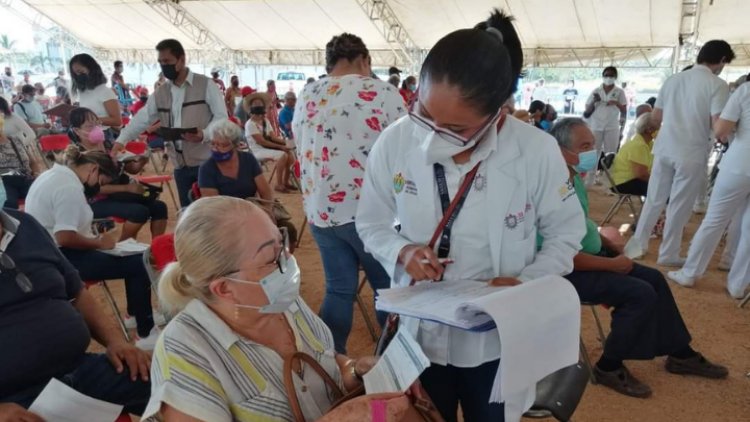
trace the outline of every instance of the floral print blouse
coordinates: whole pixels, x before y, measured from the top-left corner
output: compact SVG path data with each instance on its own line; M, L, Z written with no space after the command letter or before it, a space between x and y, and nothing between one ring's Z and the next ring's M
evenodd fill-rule
M383 81L357 75L347 75L338 77L328 77L308 85L302 93L295 110L293 124L301 173L301 185L307 221L319 227L331 227L354 222L368 154L383 129L406 114L404 102L395 87Z

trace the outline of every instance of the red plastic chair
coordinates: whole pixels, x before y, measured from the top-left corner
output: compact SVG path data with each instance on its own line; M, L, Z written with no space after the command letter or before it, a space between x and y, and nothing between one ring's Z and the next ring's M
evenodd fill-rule
M140 183L153 184L158 184L163 189L165 183L171 198L176 211L177 210L181 209L177 202L171 184L173 177L172 175L153 175L151 176L135 176L134 179Z
M40 137L37 146L39 154L43 159L45 165L48 169L52 166L46 156L47 153L55 153L64 150L70 144L70 140L67 135L59 134L55 134L53 135L47 135Z
M158 296L158 284L161 273L169 263L177 261L174 246L174 233L167 233L159 236L152 239L151 245L143 254L144 266L149 276L154 293ZM165 316L169 317L166 313Z
M97 280L93 281L89 280L90 281L84 281L85 288L88 289L94 286L101 286L104 292L105 298L110 306L127 342L131 342L131 338L127 328L126 328L123 317L111 291L108 286L106 280Z
M129 124L131 120L130 117L124 116L122 117L121 118L122 126L124 127L128 124Z

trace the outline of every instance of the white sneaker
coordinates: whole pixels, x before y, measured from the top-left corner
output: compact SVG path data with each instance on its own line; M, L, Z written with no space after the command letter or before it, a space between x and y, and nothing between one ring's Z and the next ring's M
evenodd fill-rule
M696 278L685 275L681 270L676 271L669 271L667 274L667 278L684 287L691 287L695 284Z
M666 260L660 260L662 259L657 260L657 265L671 267L683 267L686 262L686 258L680 257L678 257L678 258L670 260L664 259Z
M730 296L735 299L740 300L744 298L745 297L745 293L743 292L732 292L732 290L728 287L727 286L727 291Z
M163 314L153 309L153 318L155 325L159 326L163 326L167 324L166 318ZM128 315L126 315L123 319L126 328L131 330L137 328L137 323L135 317Z
M732 263L728 260L721 259L717 266L718 270L727 272L731 270Z
M147 337L143 338L136 336L135 346L143 350L150 351L154 349L160 334L161 334L161 330L156 326L154 326L151 331Z

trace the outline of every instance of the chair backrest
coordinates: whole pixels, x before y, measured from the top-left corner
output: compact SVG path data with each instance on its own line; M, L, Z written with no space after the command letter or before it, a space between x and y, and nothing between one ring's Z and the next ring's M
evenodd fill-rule
M616 189L616 184L614 180L610 171L612 165L615 157L615 153L607 153L600 158L600 168L605 175L610 186L610 190L614 193L618 195L623 195Z
M537 383L536 398L531 410L545 410L552 414L553 417L560 421L569 421L578 405L584 392L589 380L589 375L588 370L580 361L579 363L563 368L549 375Z
M67 135L61 134L56 134L52 135L46 135L39 138L40 147L43 152L50 152L65 150L70 143L70 139Z
M174 233L165 233L154 238L149 249L150 261L150 266L157 272L161 272L168 264L177 260L174 245Z

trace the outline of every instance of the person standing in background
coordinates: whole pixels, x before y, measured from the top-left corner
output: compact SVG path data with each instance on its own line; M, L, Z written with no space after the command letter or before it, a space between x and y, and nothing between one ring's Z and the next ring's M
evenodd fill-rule
M281 137L281 133L279 125L278 115L280 106L280 102L277 94L276 89L275 81L271 80L267 80L267 94L270 100L269 111L268 109L267 118L270 122L273 130L273 134L278 137Z
M624 253L631 258L640 258L648 252L650 233L666 206L666 220L657 262L660 265L681 267L686 259L680 256L683 230L690 218L693 205L703 185L702 180L706 176L712 125L717 120L727 101L729 90L727 83L718 77L726 64L730 63L736 57L730 45L722 40L712 40L703 45L697 57L697 63L692 69L675 74L668 78L660 90L652 116L653 125L661 128L654 144L654 162L648 186L648 194L640 215L635 234L627 243Z
M319 315L332 331L337 353L344 353L352 322L353 306L359 280L359 268L363 268L373 290L388 288L390 280L388 274L370 253L366 252L354 225L368 155L383 129L393 123L406 113L403 101L396 88L386 82L371 78L371 58L363 40L354 34L345 33L332 37L326 46L326 66L330 70L327 77L309 85L304 89L296 106L292 127L295 135L301 169L301 184L305 211L310 228L320 252L326 277L326 291ZM378 318L382 325L386 316L379 312Z
M226 90L224 82L221 78L221 74L219 68L214 67L211 71L211 74L213 82L218 86L222 96L225 94Z
M14 94L15 79L14 78L10 67L5 67L3 75L0 78L0 87L2 90L1 94L5 97L7 101L11 102L13 100Z
M189 193L193 184L197 182L199 166L209 158L211 151L204 130L211 122L227 119L226 105L217 85L204 75L195 74L187 67L185 50L180 42L174 39L167 39L157 43L158 59L163 75L170 81L160 86L148 100L146 106L138 112L120 134L113 149L114 155L123 150L125 144L135 139L152 124L159 119L161 127L174 128L195 129L195 131L183 133L180 139L165 143L167 152L174 166L174 178L182 208L186 207L190 204Z
M586 108L583 114L596 138L595 150L601 155L609 153L615 153L619 148L619 143L627 112L627 99L624 91L615 85L619 73L615 67L609 66L602 71L603 83L592 91L586 102ZM595 181L596 171L592 171L586 177L586 185L589 186Z
M110 142L115 138L111 128L119 129L122 125L122 118L119 100L113 90L106 86L107 81L99 64L92 56L84 53L73 56L69 63L69 71L73 79L72 84L72 94L78 97L79 106L92 110L97 116L106 134L106 141Z
M549 94L545 85L545 79L539 79L536 86L533 91L531 99L532 101L537 100L544 102L545 104L549 102Z
M231 116L238 104L240 104L242 100L241 90L239 86L239 79L237 75L232 75L230 79L230 87L226 90L225 97L224 97L227 109L227 114Z
M569 85L563 92L564 102L564 114L575 114L575 102L579 94L577 89L575 87L575 81L570 79Z

